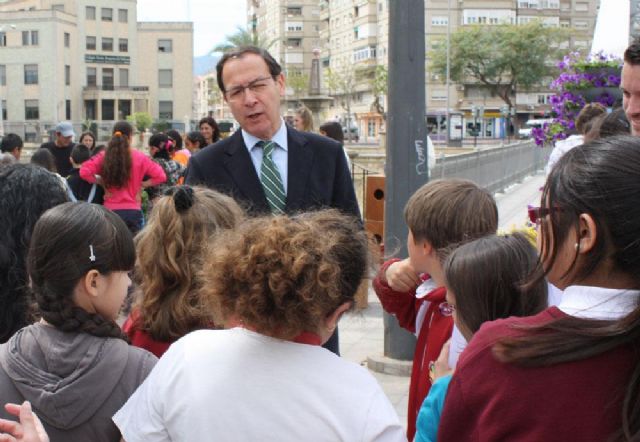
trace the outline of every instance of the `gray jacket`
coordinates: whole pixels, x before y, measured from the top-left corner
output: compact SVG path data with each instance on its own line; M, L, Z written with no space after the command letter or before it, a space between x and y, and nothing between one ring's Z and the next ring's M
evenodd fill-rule
M113 338L100 338L84 333L64 332L44 323L36 323L20 330L6 343L0 346L0 397L3 404L7 402L20 403L28 399L48 433L52 442L86 442L119 441L121 436L111 418L145 379L157 361L153 355L142 349L130 346L122 340ZM0 417L15 419L1 408Z

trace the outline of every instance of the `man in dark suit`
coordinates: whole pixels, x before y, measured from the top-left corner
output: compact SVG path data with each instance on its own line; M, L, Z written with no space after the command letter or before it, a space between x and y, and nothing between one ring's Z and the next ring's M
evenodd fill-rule
M301 211L326 207L336 208L360 218L360 214L350 174L342 147L337 143L325 137L305 132L299 132L285 124L280 114L280 100L285 91L285 79L280 66L267 51L253 47L246 47L225 54L217 64L217 81L222 93L241 129L228 138L205 148L191 158L186 175L186 183L203 185L231 195L253 215L270 213L277 214L292 214ZM339 354L337 332L324 346Z

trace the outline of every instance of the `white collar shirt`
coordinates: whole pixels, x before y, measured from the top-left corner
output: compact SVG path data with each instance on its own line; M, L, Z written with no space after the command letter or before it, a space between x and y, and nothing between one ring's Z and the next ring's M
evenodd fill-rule
M598 287L582 286L569 286L562 292L562 299L557 308L563 312L571 316L587 319L606 320L618 320L629 314L638 304L640 297L640 290L622 289L611 289Z

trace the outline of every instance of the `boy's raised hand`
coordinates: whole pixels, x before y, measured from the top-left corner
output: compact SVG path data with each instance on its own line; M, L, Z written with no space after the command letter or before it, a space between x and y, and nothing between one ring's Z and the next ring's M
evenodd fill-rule
M403 260L395 262L388 267L385 273L385 278L387 283L394 291L403 292L414 291L421 282L419 274L415 271L410 262L409 257Z

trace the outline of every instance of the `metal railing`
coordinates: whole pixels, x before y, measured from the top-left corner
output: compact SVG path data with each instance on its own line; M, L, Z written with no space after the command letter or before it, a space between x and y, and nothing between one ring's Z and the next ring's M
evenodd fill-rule
M467 153L439 157L431 170L430 179L447 178L461 178L470 180L493 193L498 192L539 170L543 169L548 159L551 149L550 147L540 148L536 146L533 141L527 140L501 146L480 148ZM358 198L362 209L362 214L366 214L366 183L368 175L384 175L384 172L367 168L352 161L351 168L352 177Z

